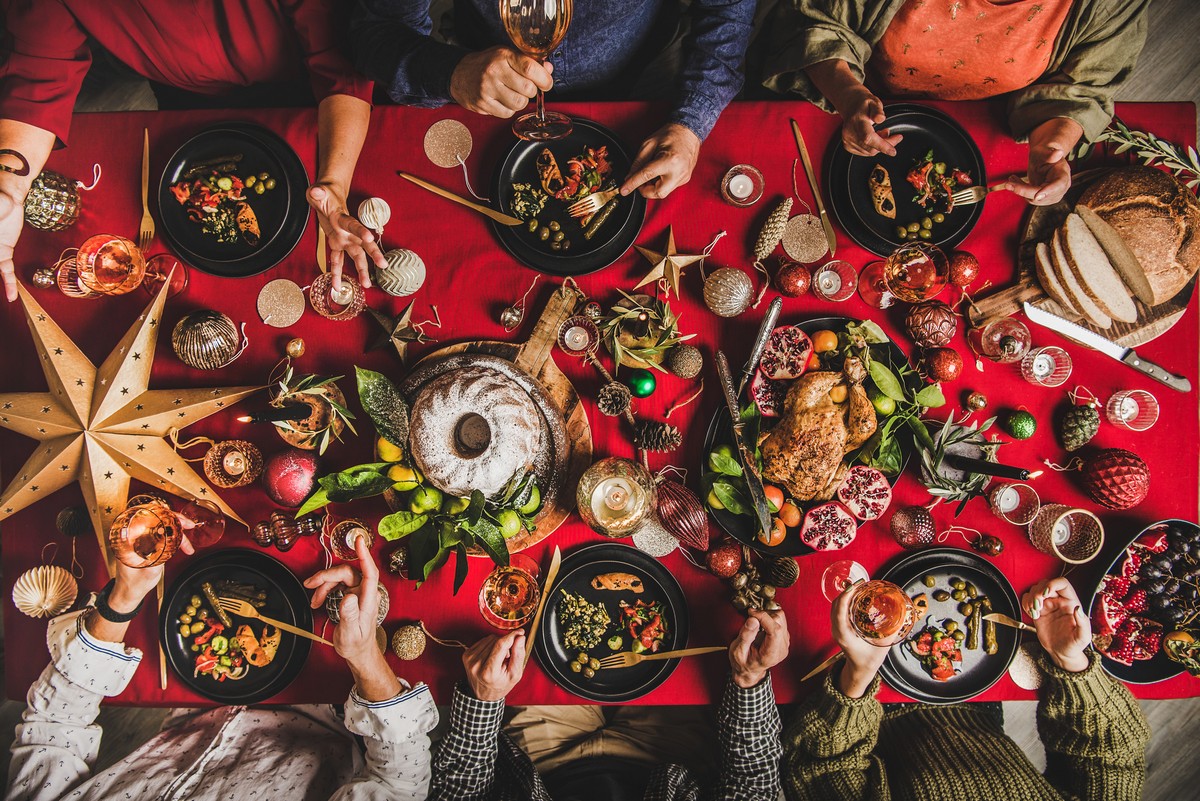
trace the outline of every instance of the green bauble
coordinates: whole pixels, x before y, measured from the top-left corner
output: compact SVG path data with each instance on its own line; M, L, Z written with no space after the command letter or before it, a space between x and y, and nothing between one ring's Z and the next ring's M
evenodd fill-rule
M651 371L644 369L638 368L630 371L626 379L626 383L634 395L639 398L645 398L651 395L655 391L656 385L656 379L654 375Z
M1002 426L1007 433L1015 439L1023 440L1031 438L1037 429L1037 421L1029 411L1019 410L1010 413L1004 418Z

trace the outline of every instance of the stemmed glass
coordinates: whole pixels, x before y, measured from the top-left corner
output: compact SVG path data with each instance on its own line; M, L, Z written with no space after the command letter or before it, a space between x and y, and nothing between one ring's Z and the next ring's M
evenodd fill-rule
M540 599L541 590L537 582L539 571L536 562L520 553L510 556L510 565L495 567L488 576L481 587L479 598L480 613L490 625L501 630L511 630L524 626L532 619Z
M194 547L204 547L216 543L223 536L225 521L220 509L211 501L197 499L189 501L176 513L162 497L145 494L130 498L126 508L114 521L109 531L109 544L115 556L128 567L143 568L156 566L169 560L180 546L186 530L189 541Z
M896 300L914 303L934 297L940 293L949 283L949 262L943 251L931 244L918 242L901 245L884 261L873 262L865 267L859 278L859 293L863 300L875 308L887 308Z
M573 6L572 0L499 0L500 17L511 40L518 49L541 62L545 61L561 42L571 21ZM544 94L539 88L537 95L537 110L519 117L513 124L513 134L524 140L544 141L564 138L573 131L572 119L562 113L545 111Z
M916 610L912 601L901 587L891 582L880 580L872 580L856 585L851 591L850 611L851 625L859 636L874 645L888 646L908 636L916 622Z

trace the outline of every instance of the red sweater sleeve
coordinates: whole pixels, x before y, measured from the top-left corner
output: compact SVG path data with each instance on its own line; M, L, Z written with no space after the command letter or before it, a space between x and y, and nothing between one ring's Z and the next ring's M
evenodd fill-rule
M7 30L0 53L0 118L16 120L50 131L63 143L67 140L74 103L92 60L85 34L73 16L58 0L0 0L6 20Z
M307 67L314 96L318 103L330 95L345 94L371 103L373 85L371 81L357 73L346 53L349 10L339 14L340 0L282 0L281 7L292 21Z

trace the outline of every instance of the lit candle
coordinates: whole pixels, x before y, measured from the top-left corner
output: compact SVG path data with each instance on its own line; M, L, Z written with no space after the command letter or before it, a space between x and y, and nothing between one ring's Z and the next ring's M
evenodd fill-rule
M304 420L311 416L314 408L304 403L286 403L281 406L275 407L248 415L242 415L237 418L239 422L252 423L287 421L297 421Z
M564 343L570 350L579 351L586 349L589 342L589 336L587 330L581 326L573 326L566 331L563 338Z
M1052 530L1051 537L1053 544L1057 546L1063 545L1070 539L1071 533L1071 529L1069 523L1063 519L1057 522Z
M235 450L231 450L222 458L222 468L227 475L232 476L240 476L246 471L246 460L245 456L241 451Z
M351 551L355 551L355 543L358 538L364 538L369 540L369 534L366 529L360 526L356 526L347 530L344 538L347 546Z
M754 187L753 180L747 175L743 174L739 174L732 177L728 183L727 188L730 195L739 200L743 200L749 197L753 193Z
M1126 396L1120 402L1118 409L1119 418L1125 421L1129 421L1135 419L1139 413L1140 409L1138 402L1131 396Z
M330 293L331 300L335 303L342 306L347 306L352 302L354 295L353 291L347 283L343 282L339 288L331 288Z
M1031 371L1037 378L1044 378L1050 376L1054 371L1056 365L1053 357L1045 353L1041 353L1036 356L1033 361L1031 367Z
M604 524L621 520L631 511L637 508L634 496L642 490L628 478L617 476L602 481L596 486L592 496L592 511L597 520Z
M837 293L841 289L842 283L842 279L835 270L827 270L820 273L818 277L818 283L821 293L827 296L831 296Z

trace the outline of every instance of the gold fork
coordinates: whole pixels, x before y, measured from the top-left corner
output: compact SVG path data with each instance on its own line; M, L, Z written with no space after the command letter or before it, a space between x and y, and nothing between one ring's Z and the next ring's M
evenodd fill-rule
M649 660L662 660L724 651L728 648L724 646L715 646L713 647L702 647L656 653L643 653L625 652L611 655L599 660L600 669L606 669L630 667Z
M982 201L989 193L994 190L984 186L972 186L955 192L951 195L951 199L954 206L963 205L971 205Z
M149 154L149 137L148 128L145 127L142 160L141 193L143 212L139 228L139 248L145 251L155 236L155 225L149 209L148 200L148 193L150 173Z
M308 631L260 614L254 606L247 602L242 600L224 597L218 597L218 603L224 611L236 616L260 620L266 623L288 632L323 644L333 646L331 642Z
M574 218L584 217L597 212L614 197L618 195L619 189L614 189L595 192L570 205L567 210L569 215Z

